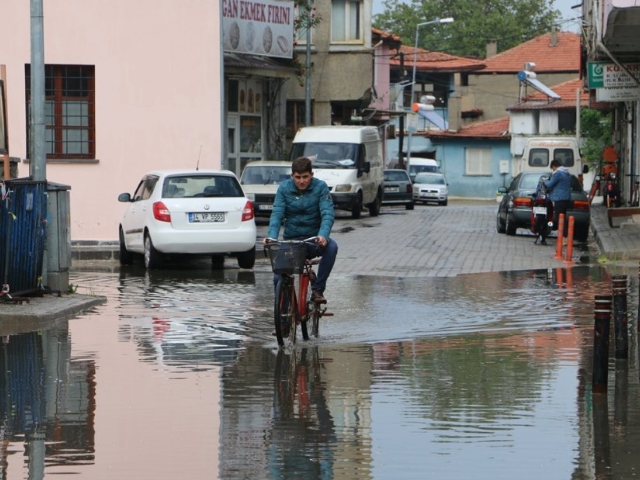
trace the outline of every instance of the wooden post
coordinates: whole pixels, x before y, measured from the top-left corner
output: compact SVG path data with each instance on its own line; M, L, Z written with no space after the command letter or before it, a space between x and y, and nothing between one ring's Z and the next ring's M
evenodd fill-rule
M609 339L611 312L611 295L595 295L594 321L595 319L594 331L593 373L592 382L592 392L595 394L606 394L608 383L608 361Z

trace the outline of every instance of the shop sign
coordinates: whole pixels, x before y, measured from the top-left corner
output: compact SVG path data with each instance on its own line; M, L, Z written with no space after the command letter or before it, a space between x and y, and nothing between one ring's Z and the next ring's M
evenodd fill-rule
M230 52L292 59L293 50L294 26L295 9L293 1L265 0L223 0L222 9L223 44L225 52Z
M640 64L625 64L624 67L633 75L632 79L621 67L613 63L601 62L589 62L588 67L588 85L590 89L596 89L596 101L623 101L640 99L640 85L637 83L640 78Z

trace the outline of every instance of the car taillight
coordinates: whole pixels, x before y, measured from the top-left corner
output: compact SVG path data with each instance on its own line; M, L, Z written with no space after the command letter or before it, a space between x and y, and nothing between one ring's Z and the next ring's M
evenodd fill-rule
M247 201L243 210L242 217L242 221L248 221L253 219L254 217L254 209L252 203L249 201Z
M590 210L590 206L588 201L582 200L577 200L573 202L573 208L576 210L581 210L588 211Z
M412 193L412 186L411 184L407 184L406 187L406 193Z
M153 215L156 220L166 222L171 222L171 215L169 211L163 202L155 202L153 205Z
M518 197L514 199L513 204L514 207L531 207L534 200L530 197Z

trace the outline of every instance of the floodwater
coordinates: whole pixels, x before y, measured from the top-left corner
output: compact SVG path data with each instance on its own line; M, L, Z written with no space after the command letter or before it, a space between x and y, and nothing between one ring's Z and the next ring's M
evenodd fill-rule
M582 267L416 279L334 276L327 293L334 316L323 319L319 338L279 352L271 332L272 273L258 267L255 272L201 268L146 273L142 268L110 271L74 271L71 281L83 293L106 295L108 303L48 330L4 337L0 359L0 403L1 423L0 479L80 478L85 479L525 479L628 479L640 476L640 442L639 379L636 316L638 299L636 274L629 275L630 360L611 360L608 395L592 395L593 295L610 293L611 276L603 267Z

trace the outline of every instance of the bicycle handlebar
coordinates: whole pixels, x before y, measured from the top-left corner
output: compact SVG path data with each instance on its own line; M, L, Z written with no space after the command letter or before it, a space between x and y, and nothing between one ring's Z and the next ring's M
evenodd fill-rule
M272 238L269 237L265 238L267 244L274 243L283 244L306 243L310 243L315 241L320 237L316 236L314 236L306 239L300 240L280 240Z

